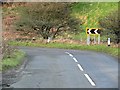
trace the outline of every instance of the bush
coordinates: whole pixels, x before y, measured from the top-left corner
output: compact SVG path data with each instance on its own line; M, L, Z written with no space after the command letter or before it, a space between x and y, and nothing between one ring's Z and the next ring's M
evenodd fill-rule
M104 18L102 18L99 22L100 26L104 28L106 30L103 31L103 35L104 34L111 38L113 42L118 43L119 43L120 38L119 34L120 36L120 31L118 23L120 22L118 18L118 11L115 11L111 13Z
M56 36L61 35L65 32L68 31L72 33L78 33L80 28L78 27L82 24L81 21L71 16L71 11L70 6L71 8L71 3L54 3L48 2L46 3L35 3L28 6L30 7L24 7L20 9L23 11L20 11L21 17L20 21L16 22L16 28L18 31L22 31L27 34L26 35L30 32L33 32L37 34L38 35L39 35L44 39L48 39L50 36L53 40Z

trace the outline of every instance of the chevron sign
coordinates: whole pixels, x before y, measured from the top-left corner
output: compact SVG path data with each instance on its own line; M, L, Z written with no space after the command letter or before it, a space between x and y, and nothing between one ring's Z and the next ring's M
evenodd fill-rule
M101 30L99 29L86 29L87 34L100 34Z

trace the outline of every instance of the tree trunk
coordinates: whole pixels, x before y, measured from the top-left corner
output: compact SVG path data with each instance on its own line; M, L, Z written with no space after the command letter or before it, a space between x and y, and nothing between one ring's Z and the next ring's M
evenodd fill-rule
M59 29L63 27L64 26L59 26L56 31L52 36L52 39L54 39L59 31Z

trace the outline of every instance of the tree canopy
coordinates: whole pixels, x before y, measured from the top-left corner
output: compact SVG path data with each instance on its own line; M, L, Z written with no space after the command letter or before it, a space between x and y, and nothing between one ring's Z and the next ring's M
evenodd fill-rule
M21 30L26 30L24 29L29 30L27 29L32 30L38 31L36 32L41 35L44 39L48 39L48 37L54 38L62 32L63 33L65 32L63 31L69 30L71 32L78 32L81 22L75 18L71 17L71 3L50 3L46 2L48 3L34 3L30 5L24 9L24 14L21 18L19 22L18 21L17 25L20 31Z

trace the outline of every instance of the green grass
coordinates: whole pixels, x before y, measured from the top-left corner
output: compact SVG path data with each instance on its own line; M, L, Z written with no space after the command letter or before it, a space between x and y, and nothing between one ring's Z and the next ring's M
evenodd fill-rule
M92 3L88 2L81 2L73 4L72 8L71 6L72 11L71 15L74 17L75 17L83 21L85 23L81 26L80 26L84 31L79 34L71 36L74 38L72 39L78 40L82 40L80 39L85 40L86 40L86 28L101 28L99 24L99 20L102 18L103 18L108 15L114 11L118 10L118 3L116 2L90 2ZM107 36L102 36L101 34L101 40L105 41L107 40Z
M14 68L18 66L22 63L23 59L24 55L25 57L25 52L18 50L16 50L10 58L7 57L3 58L2 63L2 71L3 71Z
M11 45L18 46L27 46L36 47L40 47L55 48L67 49L82 50L86 50L100 52L106 53L113 56L117 57L118 55L118 48L109 47L106 45L90 45L92 46L85 45L81 45L73 44L63 43L53 42L55 43L52 42L47 44L43 43L39 43L25 42L21 42L14 41L10 42Z
M116 2L97 2L89 3L85 2L87 3L83 2L84 3L80 2L78 3L74 5L73 4L72 11L72 16L76 17L80 19L80 17L83 17L82 20L86 21L87 22L83 25L83 29L90 28L99 28L99 22L98 24L99 19L104 17L113 11L117 10L118 8L118 3ZM85 19L83 18L86 17L88 18Z

